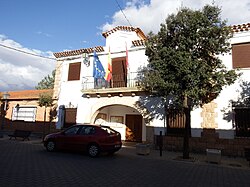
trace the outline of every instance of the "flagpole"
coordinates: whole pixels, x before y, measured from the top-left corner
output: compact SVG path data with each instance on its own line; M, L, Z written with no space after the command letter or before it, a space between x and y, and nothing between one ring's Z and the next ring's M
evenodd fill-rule
M127 81L128 79L127 83L127 87L130 87L131 80L130 79L130 70L128 62L128 55L127 42L125 42L126 54L126 63L127 77Z

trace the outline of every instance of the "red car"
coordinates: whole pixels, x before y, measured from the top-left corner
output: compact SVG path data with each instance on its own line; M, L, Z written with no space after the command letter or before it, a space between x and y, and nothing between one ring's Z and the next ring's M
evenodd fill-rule
M44 145L48 151L63 150L74 150L87 151L88 155L92 157L96 157L102 152L107 152L111 155L120 149L122 145L120 133L111 128L107 126L83 124L81 125L74 125L61 132L49 134L50 135L45 136L44 141Z

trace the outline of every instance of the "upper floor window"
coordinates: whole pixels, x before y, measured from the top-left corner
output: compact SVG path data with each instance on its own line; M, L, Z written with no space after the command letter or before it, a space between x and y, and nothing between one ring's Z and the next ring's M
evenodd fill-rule
M78 63L71 63L69 64L68 77L68 81L79 80L80 80L81 63L82 62L76 62Z
M236 44L232 45L232 56L233 64L233 68L250 68L250 43L242 43L240 44Z
M112 87L126 87L127 83L127 70L126 61L126 57L119 57L121 58L116 58L112 59L112 79L113 83Z

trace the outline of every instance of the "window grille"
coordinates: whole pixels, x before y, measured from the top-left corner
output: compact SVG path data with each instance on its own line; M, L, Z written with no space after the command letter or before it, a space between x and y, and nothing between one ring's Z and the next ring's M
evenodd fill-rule
M34 122L35 122L36 118L36 115L37 107L29 106L17 106L19 107L14 107L12 113L12 121L19 120Z

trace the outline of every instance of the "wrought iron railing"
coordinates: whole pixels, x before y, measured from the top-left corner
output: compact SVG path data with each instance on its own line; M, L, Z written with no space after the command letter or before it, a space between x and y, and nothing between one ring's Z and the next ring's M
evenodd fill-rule
M112 75L112 79L109 81L104 80L106 79L99 79L95 78L92 76L88 76L82 77L82 88L83 90L96 89L114 88L127 87L138 87L139 85L138 77L139 73L137 72L131 72L127 74L114 74Z

